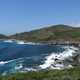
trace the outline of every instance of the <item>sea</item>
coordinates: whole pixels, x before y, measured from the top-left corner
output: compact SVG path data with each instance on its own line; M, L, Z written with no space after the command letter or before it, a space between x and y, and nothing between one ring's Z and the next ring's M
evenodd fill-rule
M20 72L35 71L41 70L56 69L63 69L67 67L71 67L69 68L74 67L69 63L64 63L65 60L72 57L74 54L75 56L75 54L78 49L79 48L73 47L75 46L63 45L52 45L46 44L36 43L28 42L26 43L22 41L5 40L0 40L0 75L12 74L13 73Z

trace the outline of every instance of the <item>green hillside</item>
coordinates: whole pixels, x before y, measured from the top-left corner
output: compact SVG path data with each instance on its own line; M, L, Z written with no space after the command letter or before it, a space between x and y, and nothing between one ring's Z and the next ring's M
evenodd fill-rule
M56 40L60 41L58 40L62 41L63 39L63 41L67 40L70 41L68 40L73 41L80 41L80 28L75 28L71 26L65 25L52 25L54 26L50 26L36 30L35 30L28 32L18 33L14 35L10 36L10 38L15 39L23 40L35 42L40 41L40 42L43 41L41 42L48 41L58 41Z
M18 73L11 75L2 76L1 75L0 80L80 80L80 67L76 67L76 68L69 69L59 70L53 70L45 71L31 72L22 73Z

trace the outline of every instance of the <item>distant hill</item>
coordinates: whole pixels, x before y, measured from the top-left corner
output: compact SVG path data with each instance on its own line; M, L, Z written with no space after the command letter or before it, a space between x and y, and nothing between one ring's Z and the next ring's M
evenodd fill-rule
M9 37L5 35L1 34L0 35L0 39L8 39Z
M15 39L23 40L30 41L34 42L33 41L35 42L40 41L44 42L45 41L57 41L55 40L60 41L58 40L62 41L63 39L63 41L67 40L70 41L68 40L73 41L80 41L80 28L76 28L68 25L64 25L60 24L61 25L54 25L43 28L36 30L35 30L28 32L18 33L10 36L10 38Z

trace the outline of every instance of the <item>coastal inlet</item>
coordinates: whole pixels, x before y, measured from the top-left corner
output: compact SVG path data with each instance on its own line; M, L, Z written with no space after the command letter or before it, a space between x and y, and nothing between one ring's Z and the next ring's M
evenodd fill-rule
M77 47L66 45L68 46L64 45L51 45L36 43L38 44L34 43L26 43L18 41L14 41L10 40L6 41L7 40L1 40L0 43L0 74L4 75L17 72L33 71L42 70L53 69L57 69L72 68L74 64L73 65L74 58L73 60L74 56L75 56L79 55L79 51L78 53L79 49Z

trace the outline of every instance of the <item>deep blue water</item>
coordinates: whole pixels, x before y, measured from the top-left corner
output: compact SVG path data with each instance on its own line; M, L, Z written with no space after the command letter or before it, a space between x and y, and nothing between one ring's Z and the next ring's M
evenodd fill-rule
M24 68L27 67L29 67L42 64L45 58L45 56L49 55L53 52L57 53L60 52L64 51L63 47L62 49L61 46L49 45L44 45L46 44L42 45L38 45L26 44L18 44L15 42L10 43L8 42L0 41L0 63L2 61L6 62L4 61L8 61L8 63L3 64L5 65L1 64L0 65L0 73L11 73L12 71L12 73ZM15 69L16 66L20 66L21 64L23 67L23 68L17 69Z

